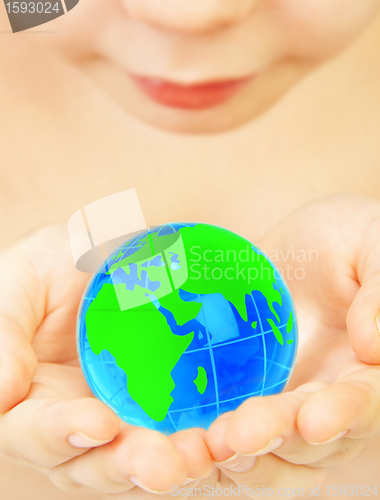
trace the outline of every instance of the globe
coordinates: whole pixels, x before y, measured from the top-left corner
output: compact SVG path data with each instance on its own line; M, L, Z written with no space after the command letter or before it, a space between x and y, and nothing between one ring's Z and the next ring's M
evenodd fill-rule
M173 223L145 230L127 241L109 256L91 279L83 297L78 316L78 352L84 375L95 396L104 402L124 421L168 434L192 427L208 428L219 415L235 409L246 399L279 393L285 388L293 369L297 347L296 317L290 293L280 272L262 251L246 239L224 228L207 224Z

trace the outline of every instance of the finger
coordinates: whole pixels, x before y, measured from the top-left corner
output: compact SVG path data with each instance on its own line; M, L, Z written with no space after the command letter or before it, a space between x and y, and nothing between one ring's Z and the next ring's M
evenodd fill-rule
M356 359L347 365L340 374L337 382L314 394L305 402L298 414L297 425L302 436L310 443L322 443L331 442L344 435L353 440L370 438L380 432L380 366L367 365L361 361Z
M356 265L358 279L361 285L359 290L356 295L347 315L347 327L350 339L353 349L358 357L363 361L370 364L380 364L380 243L378 242L380 231L380 223L376 221L371 226L366 236L364 248L360 248Z
M188 475L185 460L169 438L159 432L133 426L125 425L120 433L114 441L100 448L92 450L80 457L76 458L53 469L50 474L52 481L61 488L70 491L75 491L76 485L83 485L103 493L113 494L125 492L137 486L145 491L157 493L170 491L173 484L184 484Z
M233 467L243 470L251 464L248 458L272 452L280 453L284 450L298 448L304 440L299 434L297 428L297 415L304 402L311 395L311 391L317 391L328 384L321 382L314 382L301 387L296 391L259 398L251 398L246 401L236 410L229 415L220 417L210 428L206 435L206 442L215 461L220 462L230 459L232 455L237 454L234 458L234 463L239 462Z
M204 478L209 477L214 467L210 453L205 443L204 438L206 431L203 429L187 429L189 430L180 431L168 437L180 453L185 462L188 476L186 478L186 483Z
M0 294L0 413L7 411L21 401L28 392L37 364L36 357L30 345L30 341L36 328L43 317L44 303L45 299L41 284L32 269L24 254L18 248L11 254L5 250L0 253L0 267L1 271Z
M297 416L305 401L317 391L329 385L324 382L311 382L300 387L294 391L275 396L260 398L253 398L245 403L229 417L222 417L212 425L205 439L218 466L226 467L234 471L245 472L249 470L255 462L255 458L264 454L273 453L290 463L297 464L308 464L314 467L322 467L326 465L336 465L354 458L363 451L365 443L359 442L336 441L317 447L310 444L300 435L297 425Z
M313 468L303 465L296 465L288 462L270 453L266 455L257 457L255 463L248 472L240 473L220 466L220 468L224 475L235 483L238 487L239 493L255 499L259 497L276 496L284 496L285 490L288 497L308 496L309 491L322 484L325 476L325 469ZM218 480L222 488L225 484L229 486L229 482L222 477Z
M24 464L31 464L42 467L53 467L86 452L90 448L103 445L113 439L118 434L120 425L117 417L109 408L99 401L93 398L73 400L55 400L51 398L52 390L46 387L46 399L30 399L19 404L13 409L0 417L0 451L6 457ZM39 390L44 392L44 386Z
M29 342L16 323L12 320L3 316L0 319L0 414L4 413L12 408L17 404L24 399L30 389L30 385L37 368L37 361L36 356Z
M220 476L220 472L217 467L213 467L211 474L206 478L202 480L190 483L186 485L172 485L170 492L161 494L159 495L150 493L145 490L136 487L126 492L115 494L110 494L102 495L102 500L152 500L156 499L169 500L173 500L173 497L177 497L183 500L194 497L202 499L212 496L220 496L219 492L214 492L218 486L218 480Z

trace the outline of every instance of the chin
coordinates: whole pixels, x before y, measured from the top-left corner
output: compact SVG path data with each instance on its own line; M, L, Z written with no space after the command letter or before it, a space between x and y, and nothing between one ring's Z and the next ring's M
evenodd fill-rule
M250 121L254 118L250 114L240 113L235 109L231 109L231 107L225 104L206 110L197 110L191 111L187 110L166 108L156 105L147 107L146 109L128 109L129 113L139 120L153 127L179 134L215 134L238 128Z

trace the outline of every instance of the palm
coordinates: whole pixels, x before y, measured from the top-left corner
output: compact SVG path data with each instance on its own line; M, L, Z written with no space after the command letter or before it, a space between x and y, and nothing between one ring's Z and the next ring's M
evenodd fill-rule
M298 309L299 344L295 366L286 390L292 390L308 382L315 381L321 381L332 383L336 381L339 373L345 365L351 361L355 355L350 343L346 328L339 329L318 319L307 310L299 306Z
M348 263L353 251L350 236L335 238L335 234L329 238L325 237L326 218L331 222L331 211L325 210L322 203L322 210L304 209L292 215L265 237L259 244L270 256L273 251L277 259L276 265L283 271L294 300L298 318L299 336L299 343L295 367L286 390L292 390L305 383L316 380L333 383L344 366L356 357L350 342L346 324L348 312L360 287L353 267ZM295 256L290 262L289 254Z
M23 268L26 272L30 273L29 281L35 283L36 287L28 293L29 298L38 297L40 293L38 289L41 284L41 276L49 275L49 283L48 299L45 303L45 309L41 315L41 320L31 339L31 344L38 360L37 372L33 380L33 390L29 393L28 398L46 397L47 387L51 390L52 396L57 390L64 399L75 399L91 397L91 392L80 369L76 346L76 319L81 297L89 279L90 275L78 272L75 267L68 244L68 240L65 229L59 225L46 229L46 247L42 246L40 241L36 239L37 246L34 250L33 241L29 241L24 256L28 264L33 263Z
M37 371L33 381L32 389L26 399L33 398L44 398L48 397L48 391L51 391L51 397L57 397L58 393L63 398L68 400L75 399L87 398L92 396L91 392L88 387L79 367L69 366L53 363L39 363Z
M81 298L90 277L89 274L82 273L76 270L69 246L68 237L65 228L58 226L46 228L45 233L46 245L40 243L41 235L37 233L35 240L36 248L34 248L34 241L28 241L24 257L31 263L26 270L32 275L28 280L35 283L35 289L28 292L29 297L45 295L46 300L41 304L35 302L34 306L40 313L39 322L31 338L32 345L40 362L64 364L77 364L76 339L76 323L77 313ZM21 276L25 281L25 276Z

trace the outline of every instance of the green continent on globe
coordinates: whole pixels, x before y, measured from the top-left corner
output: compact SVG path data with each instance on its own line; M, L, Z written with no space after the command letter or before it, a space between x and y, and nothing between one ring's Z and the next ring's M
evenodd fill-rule
M272 330L278 342L282 345L283 345L283 337L281 332L277 326L271 318L266 319L272 328Z
M182 336L178 336L172 333L163 315L159 313L152 302L126 311L121 311L115 289L124 285L104 284L97 296L92 302L85 317L88 338L92 351L97 354L106 349L114 356L119 367L126 373L128 391L130 395L153 420L160 421L164 419L173 400L170 394L175 387L171 372L193 339L194 332Z
M180 229L186 253L189 276L186 282L181 288L191 293L205 294L220 293L230 302L234 305L242 318L247 322L247 312L245 303L246 295L250 295L254 290L262 293L266 299L269 307L279 322L279 317L273 306L275 302L282 306L282 294L273 287L276 283L274 268L271 263L260 251L256 246L251 246L247 240L236 234L218 227L201 224L191 228L187 227ZM211 276L213 268L221 271L216 279L206 279L204 272L205 266L209 268ZM198 240L202 244L196 244Z
M207 375L206 371L202 366L198 367L198 374L195 380L193 381L196 386L199 393L203 395L206 390L208 382Z

